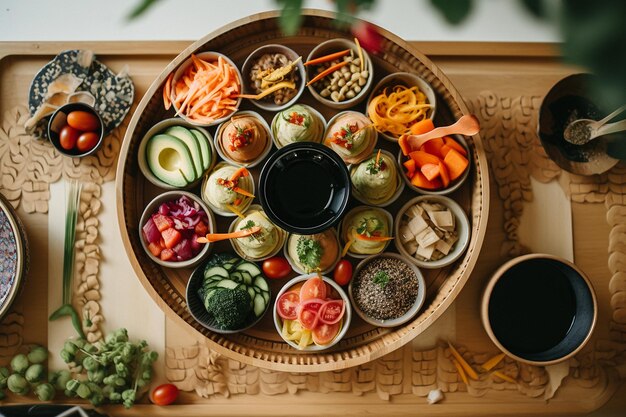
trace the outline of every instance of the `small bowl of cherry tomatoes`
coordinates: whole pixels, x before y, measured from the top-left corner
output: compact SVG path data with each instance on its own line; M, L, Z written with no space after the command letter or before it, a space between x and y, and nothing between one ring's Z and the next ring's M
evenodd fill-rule
M48 138L52 144L61 154L72 157L82 157L90 155L96 152L102 144L104 136L104 125L100 116L93 107L83 103L70 103L61 107L55 111L50 119L48 126Z
M274 305L273 316L276 329L286 343L298 350L305 351L322 351L330 348L339 342L345 335L349 327L352 315L349 298L341 287L331 279L314 273L297 276L285 284L278 294Z

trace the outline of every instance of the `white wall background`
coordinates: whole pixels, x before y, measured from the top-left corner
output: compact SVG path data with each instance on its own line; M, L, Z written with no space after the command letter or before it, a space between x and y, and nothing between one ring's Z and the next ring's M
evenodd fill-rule
M274 0L162 0L139 19L128 22L126 17L139 0L0 0L0 41L87 40L195 40L229 22L248 15L278 8ZM359 16L385 28L407 40L440 41L514 41L553 42L559 39L557 29L536 20L523 9L518 0L474 0L474 7L469 18L460 26L449 26L430 4L430 0L378 0L374 9ZM333 10L334 6L330 0L304 0L304 7Z

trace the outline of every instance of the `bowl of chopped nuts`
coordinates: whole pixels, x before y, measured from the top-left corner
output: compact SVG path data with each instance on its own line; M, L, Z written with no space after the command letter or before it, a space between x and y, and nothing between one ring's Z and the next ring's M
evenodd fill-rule
M325 105L335 109L346 109L359 103L366 98L373 84L373 65L368 55L360 46L349 40L338 38L321 43L311 51L305 63L307 70L307 85L310 92L316 100Z
M301 56L288 47L276 44L262 46L251 53L245 61L242 67L243 80L243 90L245 94L258 95L263 97L249 100L256 106L266 111L280 111L295 103L304 91L305 71Z
M386 252L381 254L372 255L359 263L356 268L348 289L351 304L358 316L371 325L382 327L393 327L401 325L412 319L417 313L425 301L426 289L425 281L419 269L404 256L394 253Z
M395 224L395 244L398 251L416 265L422 268L433 269L440 268L450 265L460 257L468 247L470 234L470 225L467 215L458 203L448 197L432 195L422 195L409 200L398 212Z

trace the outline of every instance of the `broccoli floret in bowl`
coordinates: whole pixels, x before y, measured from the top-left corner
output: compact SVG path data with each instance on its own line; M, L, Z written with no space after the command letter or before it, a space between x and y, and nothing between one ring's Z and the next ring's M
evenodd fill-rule
M252 309L252 305L250 296L247 291L239 289L228 289L224 288L216 292L210 299L207 306L208 312L214 316L216 322L222 329L235 330L243 327Z

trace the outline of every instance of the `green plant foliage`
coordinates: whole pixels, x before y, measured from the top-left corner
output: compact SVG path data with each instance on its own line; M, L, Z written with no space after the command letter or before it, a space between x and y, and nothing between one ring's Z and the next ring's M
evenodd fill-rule
M302 16L301 12L303 0L276 0L277 4L281 7L282 10L279 22L282 32L290 37L296 34L302 22Z
M473 5L472 0L431 0L432 6L440 12L448 23L455 25L460 23L466 19L470 13Z

